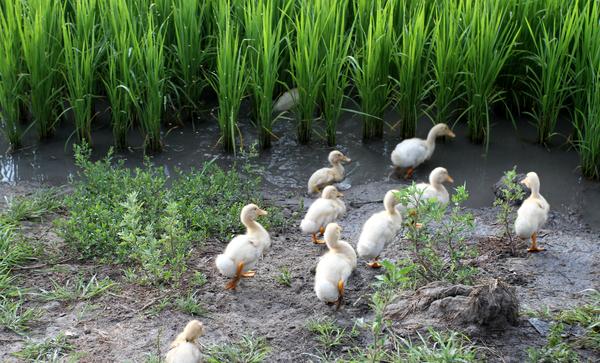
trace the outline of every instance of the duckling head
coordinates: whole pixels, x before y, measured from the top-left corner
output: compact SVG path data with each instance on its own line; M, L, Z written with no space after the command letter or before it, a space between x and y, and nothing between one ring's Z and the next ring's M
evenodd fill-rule
M538 175L534 172L528 172L525 178L519 182L529 188L532 192L533 193L537 193L539 192L540 182Z
M337 150L333 150L335 151L331 151L328 157L328 159L331 164L335 164L343 162L351 162L351 159L347 157L341 152Z
M439 185L445 183L443 182L448 182L452 183L454 182L453 178L449 175L447 170L445 168L441 167L437 167L431 172L429 177L429 181L431 185Z
M335 199L343 196L343 194L339 192L335 186L328 186L323 189L322 196L322 198L327 199Z
M246 220L256 220L258 216L263 216L268 214L268 212L259 208L256 204L247 204L242 210L241 214L241 218L242 222Z
M432 129L437 137L446 136L453 138L456 136L452 130L451 130L447 124L443 123L438 123L440 124L435 125Z
M336 223L330 223L326 226L324 234L324 238L329 249L333 249L337 247L339 239L341 238L341 232L342 228Z
M199 337L203 335L204 335L204 328L203 323L197 320L191 320L185 327L183 332L187 341L194 341Z

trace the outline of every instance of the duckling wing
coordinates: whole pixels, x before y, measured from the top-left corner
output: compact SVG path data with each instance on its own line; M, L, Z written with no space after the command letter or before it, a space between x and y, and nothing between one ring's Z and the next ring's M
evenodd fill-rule
M224 253L226 255L236 262L236 264L240 262L244 262L244 264L248 264L251 262L258 260L262 252L262 246L256 239L252 239L246 235L238 235L230 241Z
M321 168L314 172L309 179L308 184L308 191L311 193L316 192L317 188L330 184L334 182L335 177L330 168Z

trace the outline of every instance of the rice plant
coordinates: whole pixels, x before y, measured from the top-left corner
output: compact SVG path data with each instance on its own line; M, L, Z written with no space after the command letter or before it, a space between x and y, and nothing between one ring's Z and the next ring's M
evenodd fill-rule
M527 24L534 48L528 58L532 65L527 68L527 84L528 90L526 94L533 100L533 110L527 113L533 118L538 130L538 142L546 144L553 136L560 113L565 107L566 102L573 90L574 71L572 67L574 51L576 44L575 40L579 38L580 27L579 12L577 6L573 6L565 18L557 19L555 24L548 26L540 21L540 38L536 37L536 34L529 23Z
M327 9L327 23L326 30L323 34L323 41L325 49L323 69L324 73L322 96L323 115L326 123L326 137L328 146L334 146L336 143L336 133L338 120L340 116L344 99L344 94L349 85L349 76L348 57L351 51L352 37L354 22L348 31L346 29L346 21L348 4L348 0L335 1L335 7L331 1L322 0L323 9Z
M465 40L465 58L463 71L465 78L465 91L464 96L465 102L469 105L466 111L469 134L470 139L475 142L486 142L486 149L489 144L490 130L490 109L492 105L503 100L503 91L496 86L496 81L514 47L518 31L514 26L503 26L509 15L502 3L489 0L478 1L474 0L467 0L462 3L464 19L468 28Z
M0 9L0 54L9 55L11 56L3 56L0 60L0 119L2 131L12 150L16 150L21 146L23 131L19 125L20 113L21 96L23 89L20 74L22 73L21 52L21 46L19 36L22 18L20 1L14 2L8 1Z
M127 148L127 135L132 126L134 111L139 98L137 88L137 59L131 50L138 32L137 23L134 18L133 11L124 0L109 0L100 3L102 26L103 32L106 38L107 58L106 73L102 76L111 111L111 122L113 135L116 147L121 150Z
M96 36L96 13L97 9L96 0L72 0L73 19L64 18L62 24L62 32L64 44L64 59L65 69L64 74L70 108L73 113L76 129L79 140L91 144L91 131L93 99L93 90L96 66L98 62L98 52Z
M140 90L140 101L138 104L138 113L140 122L144 135L144 148L151 151L159 151L162 149L161 130L161 123L163 108L163 100L165 93L166 72L165 67L164 44L164 28L155 26L154 15L148 14L146 29L141 38L135 43L134 50L141 69L140 73L141 79L138 79Z
M218 35L216 51L216 70L210 82L218 97L219 109L217 118L221 133L221 138L225 150L235 152L235 145L238 117L240 105L246 91L249 81L246 74L246 68L247 50L242 45L237 27L231 15L231 1L220 1L215 11L218 27Z
M250 79L250 86L252 90L256 123L259 130L259 143L262 148L267 148L271 146L273 117L272 112L272 102L282 59L283 44L284 9L280 11L277 7L280 1L272 0L246 1L244 8L244 25L249 44L248 52Z
M28 99L31 112L36 123L39 137L46 138L53 133L58 117L58 108L60 104L60 97L62 78L60 69L63 49L61 33L61 24L64 2L56 0L28 0L23 11L23 24L19 31L23 56L27 69L27 85L29 89Z
M402 31L401 39L393 57L398 76L394 79L395 87L395 100L398 111L401 116L401 138L410 138L415 136L417 123L424 111L423 106L424 100L430 90L428 75L429 50L428 43L430 35L429 27L425 15L425 7L422 3L414 13L410 14L410 19L406 19Z
M363 138L368 139L374 137L379 137L383 135L383 114L389 103L388 99L390 88L388 79L391 54L394 44L394 34L393 30L394 16L392 2L385 2L378 0L372 8L372 12L368 22L368 27L357 29L359 42L361 49L357 50L357 56L351 58L353 80L360 100L360 110L363 115Z
M325 15L318 12L314 2L306 2L299 10L294 18L295 44L289 43L291 74L293 80L299 91L299 99L297 109L297 128L298 142L306 144L311 140L312 124L315 114L324 76L323 59L320 53L321 40Z
M180 102L180 106L197 112L199 108L200 97L207 84L206 75L206 64L210 51L210 39L207 33L208 28L205 24L210 18L210 1L182 0L176 0L173 4L173 21L175 40L173 47L175 62L175 74L185 102Z
M464 79L461 74L461 68L463 64L465 54L463 50L464 40L466 33L460 20L460 8L456 2L445 2L437 8L435 24L433 29L432 40L433 54L431 58L433 77L435 81L433 92L435 99L436 115L435 113L436 123L447 123L455 114L457 106L457 102L462 95L463 83Z
M581 113L580 124L575 123L578 139L578 150L580 155L582 172L585 176L598 179L600 176L600 65L595 69L599 72L595 75L593 85L585 91L587 100L585 109L578 109L578 112Z

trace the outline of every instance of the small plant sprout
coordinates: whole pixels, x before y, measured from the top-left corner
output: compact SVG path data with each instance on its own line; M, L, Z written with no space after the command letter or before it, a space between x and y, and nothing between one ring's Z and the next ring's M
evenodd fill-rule
M512 228L514 221L515 204L522 200L524 196L524 192L517 180L516 166L513 169L506 171L502 179L501 196L497 196L494 202L494 206L499 208L497 219L498 223L502 225L503 229L503 233L502 237L508 239L510 246L512 255L515 255L516 251L516 240L513 240Z
M270 349L265 338L252 336L243 336L240 341L236 342L213 346L208 348L206 360L207 363L220 363L224 362L239 363L260 363L266 360L269 354Z
M278 282L282 285L289 287L291 286L291 274L288 268L284 267L280 269L280 273L276 278Z

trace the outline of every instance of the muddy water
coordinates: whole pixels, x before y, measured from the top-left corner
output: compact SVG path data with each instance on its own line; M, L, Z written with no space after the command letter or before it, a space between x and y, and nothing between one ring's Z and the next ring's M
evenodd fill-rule
M576 152L559 146L545 148L534 143L535 130L524 122L520 123L518 133L506 120L494 123L488 153L482 146L470 143L466 136L466 129L460 125L454 127L457 137L451 141L438 143L432 159L415 171L415 180L426 180L430 170L438 166L445 166L458 184L466 183L471 195L469 206L474 207L490 206L493 200L492 186L505 171L516 165L519 172L536 171L541 179L541 191L554 209L566 213L577 213L594 229L600 229L600 198L600 184L583 178L578 168L579 162ZM267 187L283 192L303 193L309 176L317 168L325 165L329 149L322 139L317 120L315 140L311 145L299 145L295 140L295 128L293 122L283 119L276 124L274 131L278 138L271 149L252 159L252 164L263 168ZM50 140L39 143L27 139L28 146L16 153L0 155L0 177L2 182L39 181L55 185L64 184L76 170L70 146L65 147L73 131L65 127L61 127L60 133ZM399 140L394 130L388 128L384 139L363 143L360 134L361 123L359 117L346 115L339 125L338 137L339 149L348 154L354 161L346 167L348 175L341 188L388 180L391 170L389 155ZM214 120L200 120L183 128L173 128L165 135L165 151L154 156L153 161L170 172L176 167L185 169L199 166L205 161L214 159L222 166L231 166L236 157L222 153L218 141L218 129ZM95 147L94 156L101 157L113 142L106 115L102 115L93 133ZM126 165L133 166L140 165L143 159L142 140L137 133L131 133L131 144L136 146L117 156L126 160ZM257 138L249 120L243 120L240 125L246 147ZM418 131L419 136L425 137L430 123L423 120ZM387 121L390 127L395 117L388 114ZM244 109L242 114L249 114L249 109ZM399 185L407 182L396 180Z

